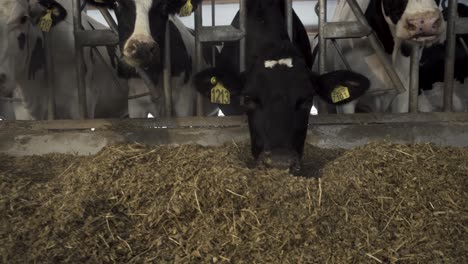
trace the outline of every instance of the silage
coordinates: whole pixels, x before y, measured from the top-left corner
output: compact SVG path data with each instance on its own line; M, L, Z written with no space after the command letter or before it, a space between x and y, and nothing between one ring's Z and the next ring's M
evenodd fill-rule
M248 146L232 144L216 148L187 145L176 147L152 147L140 145L124 145L107 147L95 156L80 158L56 155L23 159L32 163L18 163L18 158L2 157L0 162L1 190L2 232L0 240L4 263L46 262L69 263L175 263L211 263L215 262L264 263L467 263L467 251L468 204L467 200L468 152L466 148L436 147L432 145L397 145L377 142L350 151L318 149L307 145L304 159L306 176L321 176L321 179L291 176L285 171L253 168Z

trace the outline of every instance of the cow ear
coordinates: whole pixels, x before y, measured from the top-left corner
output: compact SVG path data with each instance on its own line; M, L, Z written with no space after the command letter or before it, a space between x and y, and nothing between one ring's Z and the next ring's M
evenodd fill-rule
M235 73L224 71L220 69L216 68L209 68L199 73L194 76L193 83L198 92L199 92L204 96L210 99L212 95L212 91L215 89L221 90L224 89L228 91L230 96L239 96L243 88L243 83L241 75Z
M61 5L55 1L53 1L53 2L49 8L51 10L52 14L52 19L53 23L52 25L54 26L64 20L67 16L68 15L66 9Z
M348 103L361 97L370 87L370 81L364 76L360 74L344 70L339 70L319 76L315 74L312 74L311 79L317 94L328 103L336 105L340 105Z
M67 12L65 8L60 4L54 0L40 0L36 3L40 4L37 6L33 6L31 9L32 16L38 18L38 22L43 31L48 31L52 27L63 21L67 16Z

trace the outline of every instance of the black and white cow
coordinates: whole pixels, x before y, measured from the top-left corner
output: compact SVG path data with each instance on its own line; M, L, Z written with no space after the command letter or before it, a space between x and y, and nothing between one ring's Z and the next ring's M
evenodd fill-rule
M300 162L303 152L312 102L313 97L318 94L330 103L346 103L360 96L367 90L369 85L368 81L364 76L347 71L338 71L320 76L310 71L310 62L307 58L309 43L291 42L287 33L283 10L284 0L259 0L247 2L247 24L246 41L247 45L246 72L239 73L237 66L238 57L232 55L232 50L224 48L221 52L221 57L225 56L221 63L218 67L206 70L196 75L195 79L195 85L200 92L213 100L222 104L230 104L232 108L237 108L239 112L246 111L248 118L251 142L252 154L259 164L286 169L290 169L294 172L300 171ZM305 35L305 30L302 24L295 23L295 34Z
M72 9L72 2L67 0L17 0L13 1L8 0L0 3L1 14L0 19L0 73L5 73L6 81L0 85L0 92L7 96L13 94L15 115L16 119L45 119L47 115L48 85L45 74L45 56L43 34L40 24L45 15L50 11L53 20L52 27L48 35L52 44L53 53L49 54L52 58L54 71L51 75L53 79L56 114L57 119L79 119L78 95L76 82L77 78L76 73L74 51L75 53L72 16L67 16L67 11ZM88 118L98 117L102 118L119 117L127 116L127 104L128 88L124 80L116 80L103 61L99 60L95 50L84 48L86 73L85 84L87 92ZM87 16L84 16L83 23L84 29L99 28L105 27ZM100 53L109 61L106 48L99 48Z
M419 110L423 112L434 112L443 110L444 70L445 65L446 45L443 43L427 48L423 51L420 63L420 86L421 94L419 100ZM456 36L455 61L455 73L454 71L455 84L453 98L453 110L459 112L464 111L468 111L468 52L463 46L461 40L468 44L468 34ZM457 8L459 17L468 17L468 6L464 4L459 3ZM447 12L444 11L445 19Z
M392 112L407 112L409 104L409 85L410 53L412 44L424 47L429 47L445 40L446 22L438 6L440 1L436 0L357 0L358 4L365 11L365 15L371 27L376 33L389 57L393 61L395 69L407 91L397 96L387 95L370 98L366 96L359 101L360 105L367 109L377 112L386 111L390 108ZM352 39L338 40L344 55L355 71L366 75L371 81L371 91L393 89L393 84L385 72L384 68L366 39ZM350 21L357 20L345 0L339 2L333 19L335 21ZM344 67L339 56L335 56L330 65L334 68ZM345 107L344 112L354 112L355 102Z
M143 82L138 76L134 67L138 66L145 70L157 86L159 93L163 94L162 82L163 60L165 49L165 32L166 22L170 20L171 66L171 79L173 110L173 116L190 116L195 113L196 91L193 87L191 81L195 64L193 57L195 44L193 34L182 23L177 17L172 15L177 13L187 15L197 7L201 0L192 1L186 0L93 0L88 0L91 4L104 6L114 10L117 18L120 47L123 57L119 64L119 76L129 79L130 90L137 94L145 93L147 89ZM129 100L129 111L130 117L145 117L149 113L156 117L162 115L165 97L161 96L157 99L147 96ZM205 109L208 114L213 108L206 99L206 105Z

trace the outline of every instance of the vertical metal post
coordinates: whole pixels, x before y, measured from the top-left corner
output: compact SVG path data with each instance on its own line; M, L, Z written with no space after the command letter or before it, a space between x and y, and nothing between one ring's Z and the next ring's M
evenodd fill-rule
M326 45L326 41L324 32L325 26L327 19L327 0L319 0L319 24L318 22L319 30L319 39L318 43L319 47L319 56L318 61L319 67L319 74L324 74L327 72L326 65L327 49ZM318 98L316 102L316 107L319 114L325 114L329 112L327 103Z
M215 6L215 0L211 0L211 11L212 19L211 23L213 27L216 25L215 17L216 13ZM216 46L213 46L212 49L212 65L215 66L216 64Z
M200 32L203 26L202 22L202 5L200 5L195 12L195 46L195 55L196 67L196 71L199 72L201 71L203 66L203 62L202 45L199 38ZM204 111L203 106L203 96L199 93L197 93L196 108L196 112L197 116L202 116Z
M241 72L245 71L246 67L246 41L247 33L246 35L247 15L247 11L246 4L248 0L240 0L240 12L239 10L240 16L240 30L245 33L244 38L243 37L240 41L240 48L239 52L240 58L239 57L240 67L240 72Z
M165 104L165 117L172 117L172 98L171 75L171 59L170 26L170 20L167 20L165 28L164 56L163 77L164 100Z
M286 0L285 3L285 13L287 29L290 40L293 41L293 13L292 0Z
M77 78L78 96L79 118L84 120L87 116L87 104L86 95L85 78L84 63L83 48L80 43L80 41L77 37L78 32L82 31L81 8L81 0L73 0L73 21L74 25L75 45L75 52L76 68Z
M419 64L421 49L422 47L418 45L413 45L411 52L410 65L410 71L409 104L409 111L412 113L417 113L418 111L418 104L419 82Z
M458 18L457 12L458 0L448 0L448 8L447 33L446 49L445 70L445 79L444 102L444 111L449 112L453 111L453 101L454 79L455 55L456 38L455 23Z
M326 72L326 55L327 51L326 44L326 40L324 36L324 26L327 20L327 1L325 0L319 0L319 73L321 74L325 74Z
M55 97L54 78L53 80L54 72L54 68L52 56L52 42L48 32L43 32L44 48L45 51L46 75L48 91L48 97L47 108L48 106L47 116L48 120L55 120Z

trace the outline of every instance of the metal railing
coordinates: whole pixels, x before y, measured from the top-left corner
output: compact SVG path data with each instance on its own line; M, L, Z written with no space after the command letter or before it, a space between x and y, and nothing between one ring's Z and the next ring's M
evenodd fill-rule
M319 72L324 74L327 70L326 64L327 48L326 41L345 38L358 38L366 36L393 83L397 93L406 92L405 88L392 65L379 40L367 22L362 11L355 0L347 0L357 20L353 22L327 22L327 0L319 0ZM101 12L111 28L110 30L100 30L84 31L81 26L81 14L83 6L81 0L74 0L73 14L76 49L76 58L79 111L81 120L88 117L86 103L86 91L84 79L84 68L83 47L91 46L118 45L118 39L116 25L108 11L100 8ZM202 5L195 11L195 48L196 72L202 70L203 63L202 43L207 42L240 41L240 70L245 70L245 49L246 11L246 0L240 0L240 28L236 29L232 26L214 26L214 5L212 9L212 26L203 26L202 13ZM455 34L468 33L468 18L458 18L456 11L458 0L449 0L449 16L447 26L447 48L445 74L445 86L444 107L445 111L452 111L453 80L455 59ZM418 53L416 49L412 52L411 69L410 112L417 112L418 75L419 69ZM172 106L171 102L170 71L170 53L166 50L164 58L164 95L166 117L171 116ZM141 69L136 69L148 87L151 94L155 97L159 96L157 89L145 71ZM292 0L285 0L287 26L289 35L292 36ZM203 98L198 94L196 111L198 116L203 114ZM170 42L168 27L166 25L166 47L170 47ZM216 4L212 0L212 5Z

